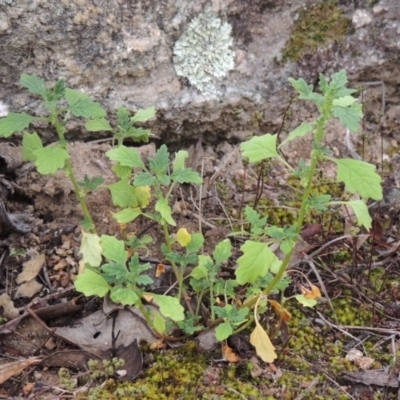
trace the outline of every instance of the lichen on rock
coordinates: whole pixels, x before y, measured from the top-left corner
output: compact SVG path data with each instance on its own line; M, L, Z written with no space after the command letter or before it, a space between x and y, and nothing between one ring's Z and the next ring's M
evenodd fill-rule
M203 93L217 93L216 85L217 79L226 76L228 72L234 68L234 53L232 49L233 41L231 34L232 28L230 24L221 20L215 12L210 8L206 8L204 12L200 14L191 21L188 28L176 42L174 48L174 55L173 59L175 70L178 76L186 77L190 83Z

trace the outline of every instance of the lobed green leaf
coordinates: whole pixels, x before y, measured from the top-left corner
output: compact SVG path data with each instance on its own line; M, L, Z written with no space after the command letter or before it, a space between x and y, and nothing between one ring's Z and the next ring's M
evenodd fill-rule
M155 206L155 210L159 212L162 218L169 224L176 227L176 223L172 217L172 210L168 203L167 199L163 198L161 198L156 202Z
M69 109L73 115L89 119L90 118L101 118L106 116L106 113L99 103L95 102L87 95L79 91L67 88L65 91L65 96L67 101L69 105Z
M39 149L43 148L43 145L41 140L39 136L36 132L32 133L24 132L22 141L23 155L23 160L26 161L35 161L36 159L34 152Z
M123 285L127 280L129 272L124 264L122 264L114 262L110 262L105 264L101 266L102 275L106 280L108 283L112 284L116 284Z
M173 168L173 172L175 172L181 170L185 168L185 162L188 157L188 152L183 150L179 150L175 155L173 163L172 162Z
M125 249L125 245L123 241L117 239L113 236L107 235L101 235L101 245L103 249L103 256L108 260L124 265L127 260L128 253Z
M191 276L197 280L204 279L202 278L207 278L208 274L208 272L207 268L203 265L199 265L193 269L190 274L190 276Z
M137 200L135 194L135 188L128 183L128 179L122 179L114 184L106 185L106 186L110 191L114 205L124 208L133 207L133 208L138 206Z
M191 253L198 253L203 246L204 240L204 236L199 232L198 232L191 235L191 240L189 244L187 245L186 250L188 254Z
M150 294L153 298L153 301L159 306L161 314L166 317L171 319L174 321L183 321L185 317L184 314L184 310L183 306L179 302L178 298L164 295Z
M154 117L156 113L155 107L153 106L149 107L145 108L147 109L139 109L131 119L132 122L145 122Z
M141 208L137 207L135 208L126 208L116 213L112 213L114 219L120 224L126 224L133 221L134 220L139 216L142 214Z
M340 120L343 125L347 127L350 131L354 132L358 132L361 120L363 118L362 105L358 103L354 103L349 107L343 108L345 107L335 106L333 108L333 115Z
M65 162L69 157L68 151L58 145L49 146L35 150L33 153L33 157L35 157L35 165L39 173L43 175L53 174L60 169L63 169L65 165Z
M240 147L244 157L248 158L251 163L255 163L270 158L278 158L279 156L276 149L276 145L277 135L265 134L266 135L258 136L254 137L247 141L242 143Z
M215 335L217 339L217 340L221 341L225 340L230 336L232 335L233 331L233 329L230 323L228 322L223 322L216 327L215 331Z
M107 120L103 118L97 118L95 119L90 120L85 124L85 128L89 131L112 131L112 128Z
M191 183L199 185L203 182L198 173L189 168L183 168L185 169L180 169L172 173L171 176L172 181L174 181L181 184L186 183Z
M221 264L230 258L232 254L231 251L232 246L230 241L229 239L225 239L216 245L213 255L214 259L217 264Z
M382 192L381 177L376 172L376 167L369 163L363 161L351 159L331 159L338 165L337 176L337 180L344 183L348 191L353 194L358 193L364 199L373 199L378 201L382 199L383 194Z
M29 127L30 124L35 118L25 113L10 113L5 117L0 120L0 137L4 137L6 138L10 136L14 133L23 131L25 128Z
M116 287L111 288L110 297L112 301L118 304L120 304L130 306L134 305L138 303L140 299L138 295L132 288L128 287L114 286Z
M138 187L145 186L152 186L156 180L156 178L149 172L145 171L145 172L140 173L134 177L134 185Z
M313 130L315 124L311 123L303 123L299 125L299 126L289 133L288 137L278 146L279 148L291 141L297 137L302 137Z
M367 229L370 230L372 226L372 219L369 213L368 208L368 207L363 200L351 200L353 201L341 202L333 202L333 204L340 204L349 205L353 210L357 220L357 224L363 226Z
M346 96L338 98L337 98L333 100L333 106L342 107L346 107L350 106L356 102L357 100L352 96Z
M20 82L22 86L28 89L31 93L41 95L45 100L46 96L46 88L45 81L35 75L22 74L20 78Z
M149 160L149 164L151 169L155 174L160 176L165 174L168 172L169 160L169 153L165 144L163 144L157 151L155 157Z
M106 280L99 274L89 269L85 269L84 273L80 273L74 283L76 290L82 293L86 296L91 296L95 295L96 296L103 297L110 291L110 287Z
M303 96L307 96L311 93L313 92L313 85L308 85L304 79L302 78L297 79L299 80L292 79L294 78L290 78L288 79L291 84L299 93L301 95L300 97Z
M81 255L82 253L84 263L89 265L93 267L96 267L100 265L102 261L102 254L103 250L100 243L100 237L96 234L86 232L82 230L82 236L80 250Z
M138 168L145 169L145 166L137 149L131 147L127 147L122 145L115 148L111 149L106 152L106 156L113 161L117 161L120 165L132 168Z
M243 255L237 260L238 264L238 267L235 272L237 282L242 285L248 283L254 283L257 279L259 277L265 276L277 258L270 248L265 243L250 241L249 239L241 248Z

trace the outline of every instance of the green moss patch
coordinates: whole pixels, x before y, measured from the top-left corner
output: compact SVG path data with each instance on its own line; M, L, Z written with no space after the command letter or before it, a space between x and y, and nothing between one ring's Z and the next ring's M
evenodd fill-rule
M298 19L295 22L292 34L285 47L282 53L284 61L288 60L297 61L306 53L312 52L319 48L330 44L336 41L343 41L350 26L350 21L343 13L342 9L332 1L325 1L320 3L299 11Z

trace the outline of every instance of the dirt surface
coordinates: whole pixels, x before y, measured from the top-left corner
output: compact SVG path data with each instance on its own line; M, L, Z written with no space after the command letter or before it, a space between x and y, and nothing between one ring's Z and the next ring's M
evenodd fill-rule
M2 355L0 398L58 399L86 397L90 388L98 387L107 380L105 376L89 379L88 360L106 360L116 355L126 360L125 375L111 374L115 382L95 398L126 398L117 394L117 381L137 382L149 388L146 395L131 391L130 398L151 399L151 378L156 376L159 357L186 365L186 359L195 358L201 366L199 373L188 360L188 369L197 383L179 397L162 382L155 383L162 399L189 398L220 399L398 399L400 314L399 291L398 234L400 193L398 158L392 154L398 146L393 134L395 115L385 124L367 118L365 123L371 135L353 138L350 146L346 139L346 132L335 125L330 126L327 138L328 145L335 155L352 155L353 151L378 164L384 177L385 200L370 208L375 222L371 232L356 231L353 239L342 238L348 222L344 214L329 225L324 217L309 222L304 231L305 247L299 254L296 267L320 287L322 279L325 301L312 310L293 304L287 306L292 314L291 320L284 323L274 343L279 352L277 363L267 365L258 359L248 341L249 332L230 338L229 347L239 357L234 363L224 348L205 333L197 337L195 347L172 350L184 342L161 343L147 327L140 312L80 296L74 289L73 282L79 272L81 231L79 225L82 215L70 182L61 172L53 176L40 176L31 164L22 163L21 149L3 142L0 146L1 195L9 212L30 214L32 230L29 234L0 234L1 291L0 302L6 323L0 326L0 343ZM216 244L241 226L241 213L245 204L254 203L259 171L243 165L238 148L224 142L213 148L203 148L200 142L190 150L190 166L202 173L204 182L200 209L198 189L184 185L175 192L173 208L178 227L185 227L191 232L202 231L206 239L204 252L210 254ZM296 192L290 188L285 171L279 165L271 164L264 172L262 198L269 201L259 206L276 222L290 220L290 213L276 207L296 201ZM115 181L111 166L105 155L110 143L76 143L71 144L72 163L79 179L102 176L106 185ZM120 228L112 218L113 207L108 189L104 187L88 197L88 203L99 232L121 237ZM145 232L153 238L148 251L140 255L150 259L154 268L163 261L160 250L163 234L160 229L139 218L127 228L130 233L141 235ZM306 137L285 151L288 159L292 164L308 154L309 145ZM174 285L174 280L168 271L157 283L155 291ZM144 159L156 153L152 144L139 149ZM241 239L232 238L234 260L240 255ZM232 261L226 266L226 276L233 274L236 264ZM274 326L273 312L263 319L267 325ZM185 386L175 375L170 384L180 387ZM295 279L287 295L295 293L299 282ZM355 348L362 354L351 354ZM295 123L288 118L284 124ZM327 167L328 176L334 172ZM240 382L239 388L232 381Z

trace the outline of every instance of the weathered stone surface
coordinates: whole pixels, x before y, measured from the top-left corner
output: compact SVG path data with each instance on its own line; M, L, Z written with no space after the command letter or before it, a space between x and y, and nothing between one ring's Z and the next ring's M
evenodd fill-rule
M294 25L303 7L313 7L321 1L309 0L276 1L268 0L214 0L210 3L204 0L160 0L156 2L145 0L128 1L124 0L63 0L55 2L44 0L0 0L0 98L2 110L6 105L11 112L23 108L36 111L37 104L18 83L20 73L36 74L51 82L63 76L69 87L79 88L90 94L111 112L121 103L133 110L155 104L159 112L153 129L163 142L190 142L202 135L204 142L210 143L224 138L233 141L244 140L251 132L272 130L278 126L292 93L286 78L302 76L314 83L320 72L329 74L343 68L347 70L353 83L368 81L384 81L386 88L386 105L390 107L400 102L397 90L400 80L400 8L397 0L363 1L340 0L338 4L353 25L343 41L331 43L309 52L305 51L297 61L281 61L283 48L291 36ZM221 19L231 24L235 57L235 65L228 75L216 81L217 94L202 94L185 79L177 76L173 63L173 46L192 22L207 6L211 6ZM379 85L370 89L379 92Z

